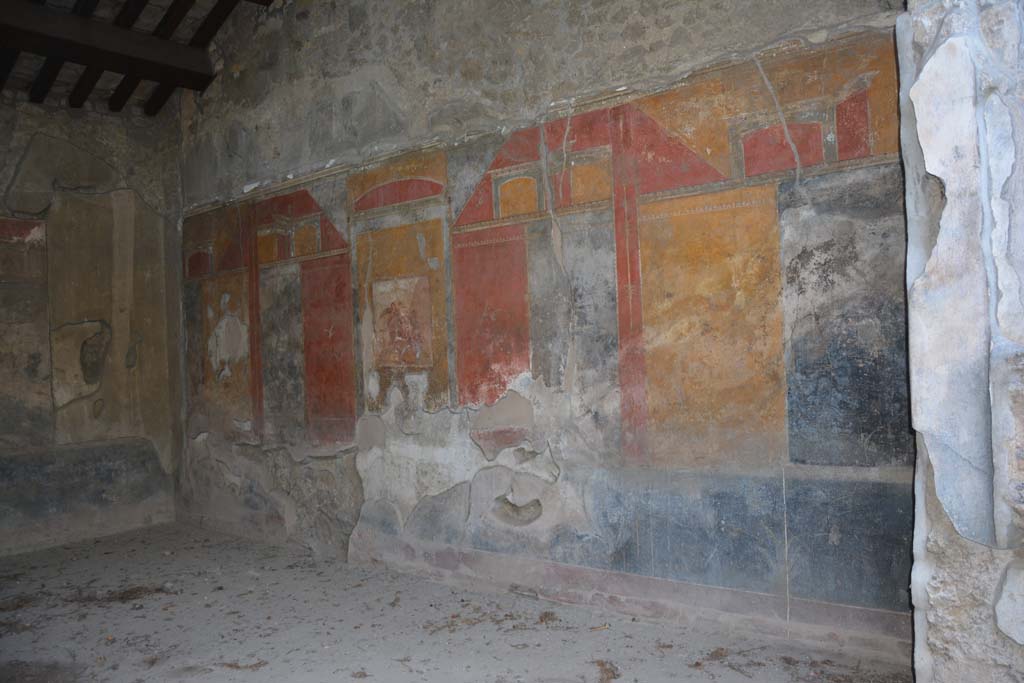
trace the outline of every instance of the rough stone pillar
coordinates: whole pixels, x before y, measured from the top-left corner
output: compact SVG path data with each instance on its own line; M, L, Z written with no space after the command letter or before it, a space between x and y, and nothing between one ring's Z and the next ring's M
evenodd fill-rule
M1024 301L1020 282L1024 274L1024 195L1024 114L1021 64L1022 0L909 0L909 10L897 23L901 76L902 145L906 169L908 225L907 272L912 415L918 438L915 541L912 592L915 611L915 664L918 683L970 680L1015 681L1024 669L1024 385Z

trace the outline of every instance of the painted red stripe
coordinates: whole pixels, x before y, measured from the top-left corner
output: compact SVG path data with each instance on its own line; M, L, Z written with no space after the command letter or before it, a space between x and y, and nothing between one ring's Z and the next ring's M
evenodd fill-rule
M852 95L836 106L836 125L838 158L840 161L869 156L871 152L870 137L869 108L868 94L866 90Z
M253 419L253 431L262 438L264 424L263 383L261 341L261 324L259 288L259 273L256 236L257 228L252 219L252 206L243 206L238 213L241 251L247 271L249 315L250 391Z
M637 459L644 457L647 418L646 381L640 283L639 234L637 197L639 184L637 156L634 152L635 134L632 124L635 118L625 105L611 110L612 132L611 140L614 182L613 189L613 208L615 229L619 333L619 377L621 392L621 416L623 428L623 452L628 458Z

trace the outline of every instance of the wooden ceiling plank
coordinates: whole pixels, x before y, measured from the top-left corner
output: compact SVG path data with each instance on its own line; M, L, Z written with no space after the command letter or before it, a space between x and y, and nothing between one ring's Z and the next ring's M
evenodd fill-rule
M174 0L163 16L153 32L153 36L162 39L169 39L173 34L194 4L196 0ZM143 79L126 75L117 86L108 103L109 110L117 112L121 111Z
M4 87L5 83L16 63L19 54L18 50L7 48L0 48L0 90Z
M57 57L47 57L37 74L29 90L29 98L31 102L42 104L57 78L64 64L64 59ZM92 17L99 0L76 0L71 13L84 18Z
M218 0L217 4L213 7L204 19L189 42L190 46L206 49L210 44L233 10L237 7L241 0ZM145 104L144 110L147 115L156 116L176 89L172 86L161 83L156 86Z
M70 95L68 102L70 107L79 108L83 106L104 73L103 69L93 66L88 66L79 78ZM131 28L135 23L148 3L148 0L126 0L114 20L114 25L123 28Z
M228 17L241 0L218 0L217 4L213 7L204 19L189 42L191 46L204 48L208 47Z
M139 78L171 83L193 89L204 89L215 76L206 50L162 40L129 30L29 3L5 2L0 5L0 45L49 57L59 57L65 60L126 74Z

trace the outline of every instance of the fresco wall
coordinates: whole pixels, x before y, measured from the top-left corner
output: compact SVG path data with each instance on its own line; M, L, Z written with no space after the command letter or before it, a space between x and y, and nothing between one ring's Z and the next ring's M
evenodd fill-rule
M302 539L315 548L361 559L381 559L443 576L521 584L550 598L591 602L647 614L671 613L682 603L761 618L908 638L913 441L909 423L903 278L905 247L893 35L862 33L815 47L792 46L700 72L669 91L574 112L527 128L404 155L346 175L323 178L193 216L185 222L184 252L189 411L181 496L193 519L249 533Z

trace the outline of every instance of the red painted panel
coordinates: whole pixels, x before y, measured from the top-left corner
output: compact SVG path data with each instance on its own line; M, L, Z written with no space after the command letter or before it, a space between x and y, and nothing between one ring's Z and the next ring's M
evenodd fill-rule
M623 450L626 456L635 460L643 457L645 452L645 433L647 420L645 359L644 357L637 202L640 164L636 150L643 147L633 127L638 119L629 105L617 107L611 111L612 130L613 204L616 250L619 346L619 373L621 396L620 408L623 430Z
M253 205L250 215L250 220L252 225L264 226L272 223L276 215L288 218L296 218L320 213L321 209L314 199L307 190L298 190L291 193L272 197L261 200Z
M560 150L564 145L571 151L579 151L610 144L609 111L605 109L600 109L571 117L571 125L566 139L566 122L570 119L559 119L545 124L545 133L546 145L550 151Z
M514 378L530 368L530 325L527 280L527 251L524 225L513 225L454 235L452 239L458 387L460 404L492 404L502 396Z
M499 151L488 170L493 170L515 165L539 160L540 129L536 127L516 131L512 134Z
M870 156L871 151L870 138L869 107L868 94L866 90L852 95L836 106L837 150L839 161Z
M475 189L472 195L460 213L455 224L456 227L494 219L493 190L491 176L487 172Z
M433 180L418 178L412 178L393 181L372 189L355 201L354 206L355 210L362 211L389 206L434 196L441 194L444 188L441 184Z
M188 258L186 266L186 277L191 278L195 278L210 274L211 270L211 261L210 254L204 250L194 251Z
M249 211L248 224L257 227L272 225L276 216L291 220L319 214L321 230L321 250L341 249L348 246L347 240L335 227L309 192L303 189L288 194L267 198L255 203ZM279 258L286 258L290 251L290 247L279 253Z
M351 276L348 253L301 262L301 274L307 419L311 438L318 442L347 442L353 438L355 425L355 380Z
M347 248L347 243L344 236L341 233L327 217L326 215L322 215L320 220L321 238L321 248L326 251Z
M617 141L621 152L630 155L633 159L632 171L637 191L640 195L725 180L724 176L679 140L671 136L655 121L637 107L629 105L616 108L614 115L628 123L627 133Z
M797 166L783 125L776 125L747 134L743 139L743 145L746 175L751 176L772 172L792 169ZM822 163L824 159L821 125L817 123L788 123L789 133L800 157L801 166L807 167Z
M240 241L236 239L231 241L221 256L216 270L219 272L241 268L245 265Z
M39 221L4 218L0 218L0 239L7 241L23 241L28 238L33 229L44 224Z

